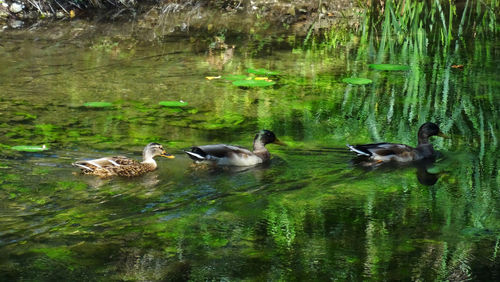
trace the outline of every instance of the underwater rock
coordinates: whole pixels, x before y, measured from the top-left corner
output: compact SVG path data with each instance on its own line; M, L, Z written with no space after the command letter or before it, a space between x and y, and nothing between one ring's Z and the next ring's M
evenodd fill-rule
M19 20L12 20L10 21L9 22L9 26L14 29L20 28L23 27L24 23L23 21Z
M5 3L1 3L0 8L0 24L1 24L5 23L10 14L8 10L8 5Z
M24 7L22 4L15 2L11 4L9 8L9 11L15 14L16 14L22 11Z
M2 7L0 7L0 20L4 20L8 18L9 14L6 10L2 9Z

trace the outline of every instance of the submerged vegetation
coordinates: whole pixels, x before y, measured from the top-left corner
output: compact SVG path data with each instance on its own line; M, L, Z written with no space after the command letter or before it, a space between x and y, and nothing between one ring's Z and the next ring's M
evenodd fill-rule
M500 238L498 140L500 130L498 68L498 0L477 1L367 1L360 24L352 30L350 25L308 30L306 37L221 32L217 37L188 33L170 37L165 33L145 42L110 35L111 25L101 27L107 32L91 37L77 37L81 30L74 28L60 45L42 36L35 40L19 32L1 33L0 60L0 88L5 95L0 98L0 211L0 280L190 280L465 280L498 281ZM290 146L272 149L274 157L270 165L241 171L197 171L189 167L190 161L181 157L159 166L159 170L141 178L103 180L72 175L69 164L78 158L131 153L151 142L159 142L179 152L194 144L227 143L249 145L248 136L263 128L272 129ZM345 143L392 142L416 144L418 126L427 121L437 122L450 139L431 141L443 155L423 169L407 166L365 170L354 167ZM279 82L271 87L241 89L231 82L260 76ZM344 84L344 78L364 78L365 85ZM112 107L95 107L88 101L107 101ZM12 150L15 145L48 150Z

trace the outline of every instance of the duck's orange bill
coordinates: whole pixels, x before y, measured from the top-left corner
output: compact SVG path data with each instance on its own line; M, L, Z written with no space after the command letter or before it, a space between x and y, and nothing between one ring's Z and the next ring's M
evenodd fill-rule
M445 134L440 131L437 136L439 136L443 138L451 138L449 136Z
M176 157L172 155L167 153L164 151L160 156L171 159L175 158Z
M277 139L272 143L275 144L285 146L287 146L287 144L283 142L278 139Z

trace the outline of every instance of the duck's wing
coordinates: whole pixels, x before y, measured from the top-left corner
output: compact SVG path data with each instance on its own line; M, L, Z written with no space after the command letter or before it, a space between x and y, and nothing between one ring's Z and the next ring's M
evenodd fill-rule
M237 146L222 144L214 144L216 145L211 145L195 146L191 148L191 151L185 151L192 160L199 161L209 160L215 158L219 159L232 157L235 155L252 155L254 153L245 148Z
M376 160L385 161L395 160L402 162L415 160L417 156L417 153L415 149L409 146L403 144L387 143L373 143L375 144L353 145L348 145L349 149L354 152L361 156L364 156L372 158Z
M115 169L119 167L128 166L134 166L139 164L139 162L129 158L122 156L116 156L114 157L106 157L97 159L87 160L83 160L73 163L73 165L80 168L84 171L90 171L90 172L98 170L111 170Z

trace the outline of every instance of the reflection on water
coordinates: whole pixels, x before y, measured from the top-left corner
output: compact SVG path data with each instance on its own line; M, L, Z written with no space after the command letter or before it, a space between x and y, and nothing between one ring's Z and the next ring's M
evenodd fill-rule
M406 163L401 163L393 162L385 163L367 162L366 158L357 156L350 161L352 165L360 168L366 171L373 171L375 170L380 173L397 173L402 170L414 168L416 173L416 177L420 184L428 186L435 184L439 178L440 173L434 173L430 172L435 166L435 159L424 159L416 162Z
M434 161L425 161L424 159L424 161L417 164L417 173L416 171L417 178L420 183L424 185L430 186L435 184L439 178L439 173L430 173L429 170L433 168Z
M0 92L0 151L0 253L0 280L101 280L188 280L348 280L496 280L500 268L497 253L499 242L498 118L497 48L489 38L463 39L470 44L458 44L456 49L422 51L420 45L391 43L390 49L377 48L368 34L349 43L349 52L337 49L327 53L301 48L257 52L236 39L226 38L229 48L213 49L189 37L152 44L102 37L53 42L48 39L38 40L28 32L3 32L0 53ZM435 162L399 167L390 166L367 170L354 166L345 143L396 142L415 145L415 129L425 121L437 121L451 139L432 141L444 156ZM289 147L269 146L274 159L268 164L251 168L195 170L182 151L194 144L230 143L250 147L249 138L262 128L272 129ZM142 177L105 179L76 175L70 164L77 159L120 154L140 160L141 149L149 142L159 142L176 155L176 160L158 160L158 169ZM276 88L242 89L222 80L206 81L205 76L246 73L246 68L262 68L281 71ZM377 60L410 65L410 72L385 72L370 70L366 64ZM10 150L10 145L47 145L52 149L38 153L23 153ZM375 83L365 86L346 85L339 80L349 76L368 77ZM114 107L95 109L81 106L88 101L111 101ZM188 108L159 107L158 101L188 101ZM453 69L451 63L464 62L464 69Z

